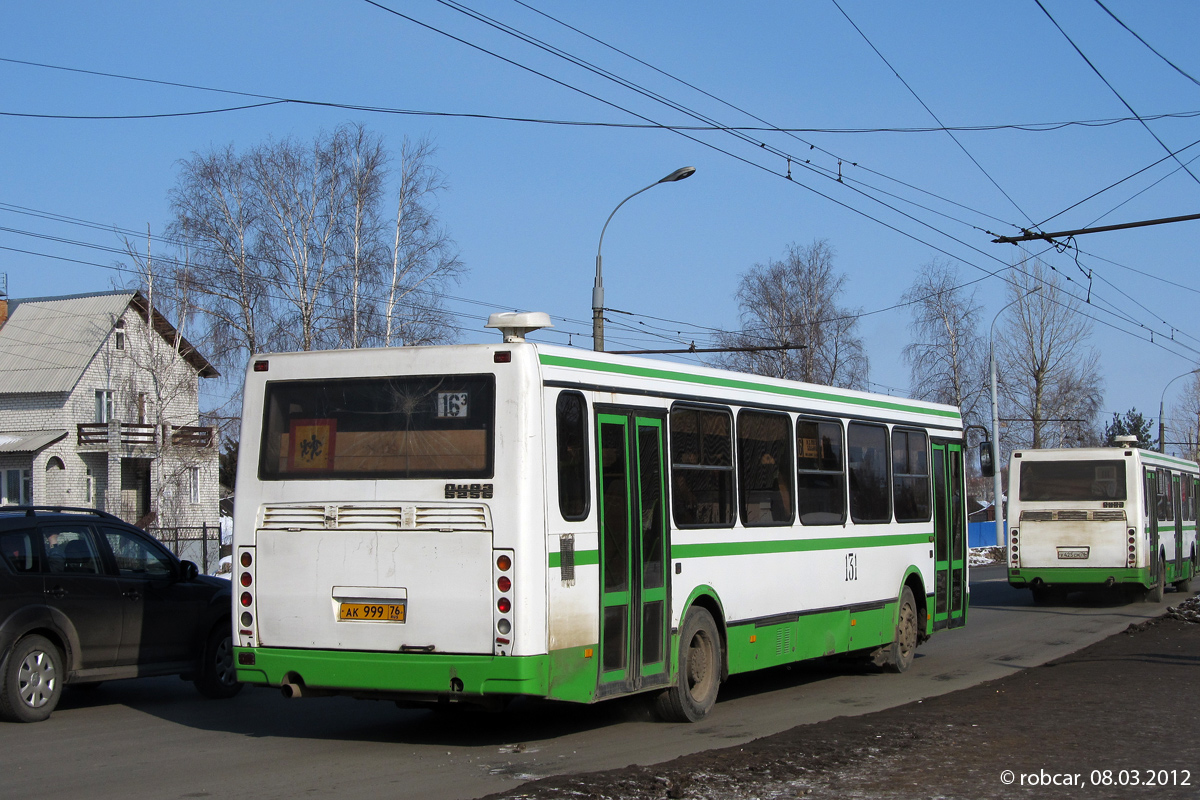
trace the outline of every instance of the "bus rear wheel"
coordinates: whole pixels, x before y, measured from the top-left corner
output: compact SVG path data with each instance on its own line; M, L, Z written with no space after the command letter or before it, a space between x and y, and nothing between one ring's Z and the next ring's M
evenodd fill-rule
M896 628L893 643L885 649L883 665L884 670L895 673L905 672L913 663L918 642L918 616L914 597L910 588L906 586L900 596Z
M1153 587L1148 590L1145 596L1145 602L1158 603L1162 602L1164 596L1165 580L1165 562L1160 558L1158 566L1157 580Z
M675 684L656 697L655 713L664 721L695 722L704 718L714 706L721 679L722 660L721 643L716 624L707 609L693 607L687 614L680 636L678 669Z

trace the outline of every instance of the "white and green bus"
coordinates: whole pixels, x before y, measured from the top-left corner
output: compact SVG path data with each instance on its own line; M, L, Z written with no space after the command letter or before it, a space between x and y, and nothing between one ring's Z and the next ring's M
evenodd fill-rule
M1031 450L1014 451L1010 461L1008 577L1011 586L1031 589L1036 603L1059 599L1072 590L1114 586L1155 602L1161 601L1167 582L1185 592L1197 570L1197 493L1200 489L1200 470L1196 463L1137 448L1133 437L1120 437L1116 447Z
M261 355L253 359L246 379L234 530L235 634L238 677L243 682L281 687L287 697L339 694L409 703L474 702L497 704L518 695L587 703L639 692L656 693L658 711L668 719L696 720L708 713L726 676L815 657L852 653L897 671L908 668L917 645L936 630L962 626L968 610L962 421L953 407L692 366L525 342L524 333L550 324L541 313L492 315L502 343Z

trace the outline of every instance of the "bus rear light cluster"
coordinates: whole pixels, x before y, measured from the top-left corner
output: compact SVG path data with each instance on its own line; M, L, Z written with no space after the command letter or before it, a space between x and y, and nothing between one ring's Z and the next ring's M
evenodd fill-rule
M493 563L494 629L496 633L493 650L495 655L512 655L512 640L511 635L513 628L512 620L513 602L512 597L514 581L513 559L511 551L494 551Z
M1019 548L1018 539L1019 533L1018 529L1012 529L1010 532L1010 565L1013 567L1019 567Z
M1128 546L1127 567L1132 568L1136 565L1136 530L1131 528L1128 531Z
M252 647L255 643L256 633L254 628L255 618L255 600L254 593L250 588L254 583L254 557L253 548L241 548L236 561L242 569L237 581L243 589L237 596L237 605L240 609L235 606L235 616L239 623L237 645L244 647Z

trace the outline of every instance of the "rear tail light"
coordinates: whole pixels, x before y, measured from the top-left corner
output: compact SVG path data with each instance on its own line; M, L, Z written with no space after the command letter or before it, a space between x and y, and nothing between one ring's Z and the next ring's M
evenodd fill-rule
M240 548L236 558L243 570L238 577L238 582L243 590L237 597L237 605L235 609L241 608L240 613L235 610L235 616L240 624L237 628L235 645L241 647L253 647L256 643L257 633L255 627L255 620L256 612L254 592L251 588L255 583L253 566L255 561L252 547Z
M495 551L493 555L493 610L494 638L493 655L512 655L513 637L512 638L514 609L513 598L515 579L512 551Z

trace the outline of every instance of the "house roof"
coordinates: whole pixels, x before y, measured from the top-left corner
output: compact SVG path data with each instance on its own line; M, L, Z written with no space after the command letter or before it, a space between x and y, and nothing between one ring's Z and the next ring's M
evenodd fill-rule
M51 444L67 436L70 431L63 429L53 429L49 430L17 432L6 432L0 431L0 453L34 453Z
M149 304L139 291L111 292L9 300L9 317L0 329L0 394L71 391L112 331L115 322L131 305L144 320L148 318ZM215 377L220 373L193 347L180 336L180 354L203 377ZM178 331L158 312L153 311L154 329L169 343L173 344Z

